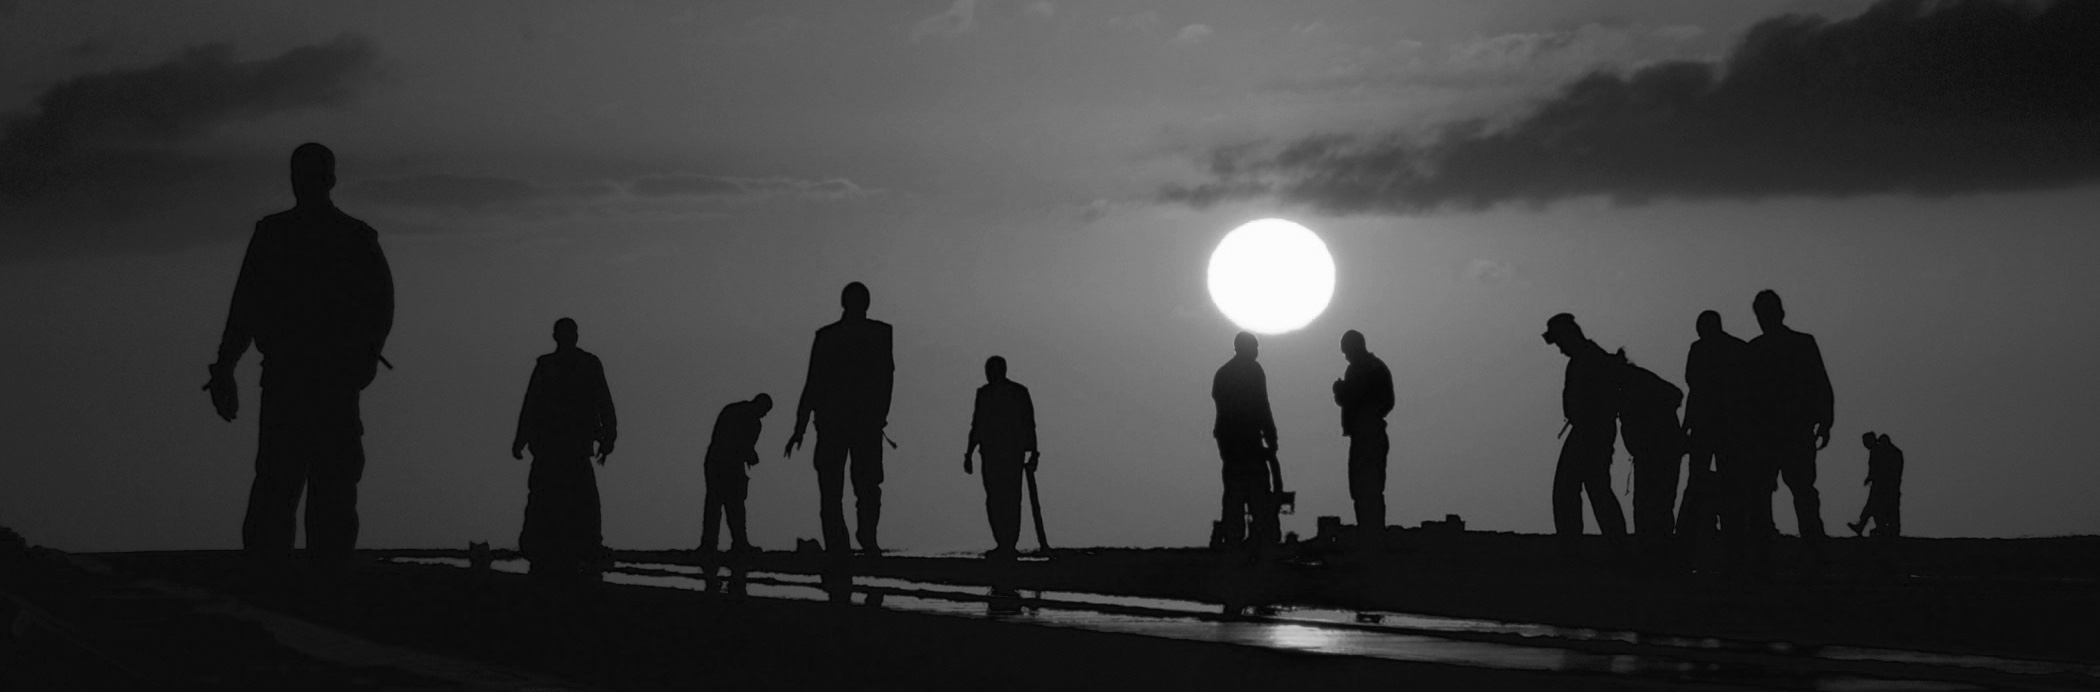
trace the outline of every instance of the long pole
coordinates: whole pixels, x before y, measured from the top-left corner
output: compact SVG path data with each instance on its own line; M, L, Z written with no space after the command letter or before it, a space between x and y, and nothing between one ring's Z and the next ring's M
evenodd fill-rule
M1034 467L1032 465L1026 468L1026 476L1034 526L1040 552L1047 554L1051 549L1047 542L1046 531L1044 527L1040 500Z

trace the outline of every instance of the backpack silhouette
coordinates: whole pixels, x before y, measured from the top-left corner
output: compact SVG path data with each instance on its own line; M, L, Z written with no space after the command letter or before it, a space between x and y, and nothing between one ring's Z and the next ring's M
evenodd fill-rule
M1622 349L1615 355L1621 365L1618 415L1622 434L1627 437L1628 451L1641 455L1633 448L1637 446L1664 445L1656 450L1667 454L1669 450L1684 451L1687 441L1679 424L1678 410L1684 401L1683 391L1673 383L1650 370L1630 362Z

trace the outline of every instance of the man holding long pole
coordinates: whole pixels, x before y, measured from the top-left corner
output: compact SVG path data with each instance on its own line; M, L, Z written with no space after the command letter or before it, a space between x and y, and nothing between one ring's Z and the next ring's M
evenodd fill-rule
M1006 378L1006 362L1001 356L991 356L985 363L986 384L978 388L963 464L966 473L973 473L972 453L977 451L983 458L982 478L986 493L985 506L996 547L986 555L995 559L1009 559L1016 555L1020 521L1020 493L1023 474L1027 473L1039 544L1047 550L1039 502L1034 491L1033 473L1039 461L1032 400L1026 387Z

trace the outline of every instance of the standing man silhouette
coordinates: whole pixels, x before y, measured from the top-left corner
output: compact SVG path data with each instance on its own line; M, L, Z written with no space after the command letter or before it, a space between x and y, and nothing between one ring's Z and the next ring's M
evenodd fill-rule
M305 494L307 550L335 571L350 559L358 535L357 488L365 464L359 406L360 392L373 381L392 324L394 295L391 273L373 228L334 207L329 194L336 182L334 154L324 145L306 142L295 149L290 158L290 179L297 205L258 221L242 262L217 355L205 387L220 418L232 422L239 408L235 366L252 342L263 356L259 434L254 475L242 530L243 548L272 564L291 554L296 531L296 510Z
M595 450L596 462L602 466L613 450L617 434L616 414L600 359L577 347L578 325L567 316L556 321L552 330L557 349L538 358L529 383L512 446L513 457L520 460L528 447L533 455L528 482L528 498L519 543L535 574L561 575L575 573L596 560L602 551L601 506L591 462Z
M1569 430L1559 457L1552 487L1552 509L1556 534L1570 536L1583 534L1582 495L1587 492L1601 532L1608 537L1625 536L1625 519L1619 503L1611 490L1609 473L1615 452L1616 423L1620 369L1615 359L1583 334L1571 313L1561 313L1550 317L1543 338L1570 359L1564 375L1563 409Z
M756 444L762 431L763 419L773 408L773 401L767 393L760 393L750 400L734 402L724 407L717 417L704 458L705 488L703 531L699 551L706 554L715 551L718 540L718 527L726 519L731 539L731 553L745 553L753 550L747 536L745 502L748 495L748 467L759 463Z
M871 299L868 288L856 280L841 290L842 318L817 330L791 436L783 456L800 447L809 421L814 413L819 436L814 456L820 494L820 515L827 549L840 554L850 551L842 508L844 482L849 461L857 511L857 536L863 551L872 556L880 553L877 531L880 515L884 431L890 409L894 374L891 324L866 318Z
M1039 462L1032 397L1026 387L1006 377L1007 364L1003 357L991 356L984 364L987 383L976 390L974 409L963 462L965 473L972 473L972 451L980 451L983 459L982 479L986 494L985 507L995 542L990 557L1007 558L1017 555L1023 474L1033 472Z
M1346 331L1341 340L1341 350L1349 363L1344 376L1332 385L1335 401L1341 408L1342 433L1351 440L1347 463L1350 494L1353 501L1358 527L1365 529L1382 529L1385 525L1385 506L1384 495L1387 473L1387 459L1390 447L1385 418L1395 406L1394 389L1390 372L1383 361L1368 351L1364 335L1354 329Z
M1699 339L1690 347L1685 368L1688 391L1682 425L1689 443L1689 474L1677 523L1678 536L1697 541L1713 533L1718 523L1730 545L1739 550L1746 536L1741 505L1751 499L1749 488L1754 487L1745 453L1744 402L1746 342L1725 331L1719 312L1709 310L1699 313L1695 324Z
M1758 438L1763 465L1760 469L1760 497L1752 503L1753 519L1765 527L1771 527L1771 493L1776 491L1773 472L1783 479L1793 498L1799 533L1816 559L1821 560L1821 541L1825 536L1816 487L1816 452L1827 446L1834 417L1834 395L1817 342L1811 335L1793 330L1784 324L1785 312L1779 294L1769 289L1757 293L1752 307L1763 333L1748 343L1755 376L1753 389L1757 396ZM1769 536L1774 530L1764 527L1760 533Z
M1229 546L1244 544L1258 551L1277 542L1279 530L1272 479L1276 471L1277 434L1267 394L1265 371L1258 362L1258 341L1252 333L1241 331L1234 338L1235 355L1215 372L1211 394L1216 412L1213 433L1222 460L1223 494L1221 522L1224 543ZM1253 527L1245 527L1243 516L1252 514Z

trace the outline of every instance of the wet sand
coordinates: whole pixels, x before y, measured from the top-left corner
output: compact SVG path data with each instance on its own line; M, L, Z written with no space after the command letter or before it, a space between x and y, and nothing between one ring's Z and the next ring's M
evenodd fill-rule
M405 555L464 557L460 550L368 551L340 595L256 590L243 584L237 554L211 552L96 555L123 573L200 587L379 642L610 689L950 689L1191 688L1250 689L1373 684L1442 689L1682 689L1699 685L1598 673L1544 673L1327 655L951 617L853 605L720 596L615 583L563 589L523 575L385 562ZM1234 605L1316 605L1782 644L1790 652L1835 645L2100 663L2100 636L2091 625L2100 614L2100 538L1996 540L1904 540L1891 548L1851 539L1832 542L1827 565L1810 568L1792 543L1782 543L1777 574L1761 580L1711 573L1702 555L1677 563L1632 561L1595 539L1571 551L1550 536L1402 532L1374 545L1309 547L1291 560L1250 567L1235 556L1194 549L1101 549L1059 552L1053 559L998 564L967 556L893 556L849 561L853 574L929 583L1170 598ZM744 559L751 570L812 575L828 564L819 556L772 552ZM692 552L621 551L620 562L688 565L701 562ZM2011 677L2044 688L2100 688L2100 679L2062 674ZM1640 650L1635 644L1585 642L1592 651ZM255 639L255 634L204 633L204 640ZM337 671L345 679L414 679ZM327 679L330 668L309 664L308 679Z

